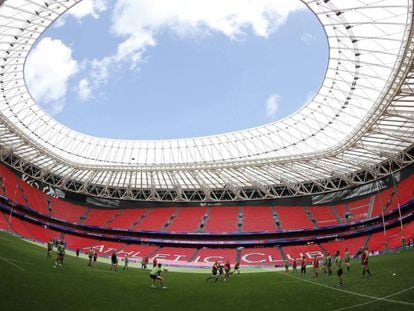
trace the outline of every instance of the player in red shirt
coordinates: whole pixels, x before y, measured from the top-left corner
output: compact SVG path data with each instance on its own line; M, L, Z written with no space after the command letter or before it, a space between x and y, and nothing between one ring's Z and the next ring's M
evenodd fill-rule
M235 264L234 268L234 272L233 273L237 271L238 275L240 274L240 261L237 261Z
M217 261L213 264L212 268L212 272L211 276L207 278L207 282L208 281L211 279L215 279L215 282L217 282L219 277L218 272L220 266L218 262Z
M315 254L313 262L314 276L317 277L318 277L319 264L319 260Z
M364 278L365 276L366 271L370 277L371 275L371 273L368 267L368 259L369 255L368 248L366 247L364 247L361 256L362 272Z
M230 275L231 265L229 261L229 259L227 259L225 264L224 267L225 274L224 276L224 280L225 282L228 278L229 280Z
M153 268L157 267L157 260L155 257L153 260Z
M293 260L292 266L293 272L295 272L296 274L297 270L297 262L295 257Z

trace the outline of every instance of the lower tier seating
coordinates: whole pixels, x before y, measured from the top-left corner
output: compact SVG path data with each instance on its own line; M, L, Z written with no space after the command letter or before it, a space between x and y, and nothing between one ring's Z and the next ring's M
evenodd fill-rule
M310 244L278 247L242 248L238 249L234 248L221 249L209 248L160 247L152 245L126 244L122 242L108 241L76 236L71 234L63 234L57 231L11 217L11 230L24 237L44 244L50 239L59 239L63 237L69 250L79 249L81 253L86 253L92 246L97 252L99 257L109 258L114 251L120 257L129 256L133 262L140 262L143 257L149 257L150 263L154 257L161 263L209 267L216 261L224 262L228 259L233 265L238 259L242 266L283 266L283 259L287 258L291 266L293 258L297 259L299 264L301 257L305 256L307 263L311 263L314 256L321 257L327 251L333 255L338 249L344 256L345 248L349 249L351 256L355 256L367 240L368 235L344 240ZM368 247L371 252L384 250L385 238L384 233L380 231L371 235L368 241ZM387 230L388 248L401 247L401 231L399 226ZM407 240L413 238L414 230L414 221L404 224L404 233ZM9 230L9 216L1 213L0 229Z

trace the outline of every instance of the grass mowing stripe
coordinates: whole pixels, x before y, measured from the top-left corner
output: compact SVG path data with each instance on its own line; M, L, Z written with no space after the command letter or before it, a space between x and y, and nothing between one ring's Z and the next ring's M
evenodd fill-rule
M24 269L18 265L12 262L11 262L8 260L0 256L0 259L13 266L22 271L25 271L25 269Z
M333 290L349 294L361 297L370 299L376 301L382 301L406 305L410 305L414 306L414 303L403 301L388 299L384 297L377 297L359 293L341 289L316 282L309 280L304 279L290 275L286 274L283 274L283 275L309 283Z
M333 311L340 311L347 310L358 307L363 306L377 302L379 301L377 300L373 300L366 302L347 307L336 309ZM380 298L382 299L380 300L384 299L391 298L389 297L395 296L410 290L414 289L414 285L413 287L407 288L389 295Z

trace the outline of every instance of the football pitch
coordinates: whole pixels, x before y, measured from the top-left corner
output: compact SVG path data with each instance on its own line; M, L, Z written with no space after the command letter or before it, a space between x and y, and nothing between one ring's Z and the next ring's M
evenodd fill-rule
M167 271L163 273L168 289L152 289L148 271L139 270L135 264L127 271L122 270L122 262L117 272L109 271L109 264L98 262L97 267L88 267L85 259L76 260L73 256L65 256L64 267L53 269L55 251L52 259L46 259L46 248L37 246L5 233L0 233L0 310L75 310L79 311L96 310L210 310L258 310L290 310L414 310L414 250L378 256L370 258L370 269L374 276L362 278L361 270L358 259L352 260L350 273L344 272L344 287L337 287L336 273L330 277L320 272L320 277L314 278L312 269L308 267L306 276L292 273L276 272L248 273L242 269L240 275L234 275L226 282L205 281L210 271L203 273L187 273Z

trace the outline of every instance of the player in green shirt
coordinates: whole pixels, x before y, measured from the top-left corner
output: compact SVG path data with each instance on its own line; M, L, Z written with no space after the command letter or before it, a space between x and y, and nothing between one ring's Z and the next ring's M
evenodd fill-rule
M123 270L128 270L128 267L129 259L127 254L124 259L124 263Z
M161 263L158 263L158 265L154 267L153 268L150 273L150 278L152 279L152 283L151 288L156 288L155 283L155 282L157 279L160 283L162 289L167 289L167 287L163 285L163 283L164 279L161 276L161 270L162 272L161 265L162 267Z
M345 250L345 265L348 273L349 271L350 273L350 253L347 247Z
M338 286L343 286L343 282L342 278L343 272L343 261L341 256L339 250L338 250L335 255L335 262L337 269L337 273L339 280Z
M55 269L57 266L61 266L63 265L63 261L65 253L65 248L64 241L60 241L57 246L57 256L54 267Z
M328 276L332 276L332 258L329 252L328 252L325 258L326 259L326 263L328 274Z

